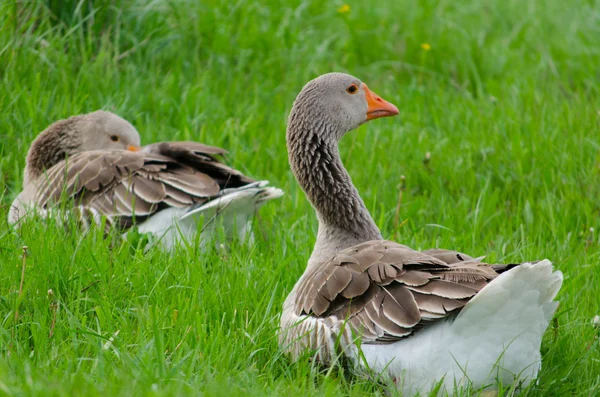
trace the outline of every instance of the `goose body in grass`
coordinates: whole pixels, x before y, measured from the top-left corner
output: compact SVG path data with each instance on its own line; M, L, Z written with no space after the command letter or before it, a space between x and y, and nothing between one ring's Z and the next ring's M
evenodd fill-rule
M15 199L9 211L9 222L17 224L30 213L65 215L64 206L57 206L67 198L67 216L74 215L86 228L92 224L103 225L107 230L112 227L125 231L134 226L142 233L152 233L168 250L184 240L191 241L199 237L202 245L211 238L217 226L222 226L226 238L237 234L242 239L251 236L251 225L254 214L264 203L283 194L282 190L267 186L267 181L255 181L221 162L217 157L226 153L223 149L194 142L160 142L141 147L139 132L127 121L111 112L98 111L87 114L74 116L51 125L36 138L28 151L22 191Z
M347 74L333 73L316 78L307 84L296 98L288 120L287 141L289 160L294 175L315 209L319 222L317 239L306 269L284 302L281 319L280 347L295 359L305 354L312 354L319 363L330 365L340 360L352 363L354 367L379 374L393 381L405 396L428 392L441 382L441 390L451 394L459 387L482 388L499 380L506 384L518 382L526 386L536 377L541 366L540 348L543 335L558 305L554 299L562 284L562 274L547 260L516 265L490 265L459 252L440 249L419 252L396 242L384 240L340 159L337 142L348 132L369 120L398 114L398 109L372 92L358 79Z

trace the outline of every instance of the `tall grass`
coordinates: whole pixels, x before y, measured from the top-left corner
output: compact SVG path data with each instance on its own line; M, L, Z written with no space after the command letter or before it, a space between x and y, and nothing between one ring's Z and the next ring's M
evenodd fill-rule
M401 118L372 122L345 138L341 148L344 162L384 234L416 248L455 248L494 262L549 258L566 274L555 324L544 338L541 380L524 393L533 396L593 396L600 393L600 358L598 332L590 321L600 310L600 203L599 66L600 6L596 1L406 1L352 2L342 9L343 2L299 1L251 1L131 0L62 2L33 0L0 2L0 171L1 177L0 252L0 395L355 395L386 393L386 388L339 372L319 372L306 360L293 364L279 353L275 337L281 303L303 270L315 237L316 219L287 166L284 134L286 117L297 91L310 79L324 72L345 71L360 77L376 92L401 108ZM28 222L18 234L6 224L7 207L20 190L25 154L32 139L52 121L100 108L111 110L133 122L145 141L193 139L229 149L229 163L256 178L267 179L287 192L284 197L261 210L261 238L252 246L235 245L229 253L183 249L171 256L105 240L98 233L80 234L49 223ZM397 221L396 212L401 175L406 177ZM29 247L22 279L22 245Z

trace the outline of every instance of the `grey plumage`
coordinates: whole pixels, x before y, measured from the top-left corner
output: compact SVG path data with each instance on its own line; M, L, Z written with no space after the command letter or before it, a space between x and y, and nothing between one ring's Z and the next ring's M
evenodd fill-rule
M353 244L372 239L382 239L381 233L367 210L363 201L353 184L349 175L341 162L337 144L346 132L357 127L363 122L367 109L366 102L355 95L350 107L331 99L332 95L327 92L327 83L342 80L341 90L343 94L345 85L360 84L359 80L353 77L337 73L322 76L308 83L295 100L288 121L286 139L290 166L297 180L315 209L319 220L319 229L317 242L312 254L319 256L311 258L311 263L317 261ZM344 245L337 245L338 240Z
M99 111L88 114L76 116L54 123L41 133L32 144L27 157L23 189L12 205L9 214L9 222L18 222L32 208L43 214L64 198L73 200L74 210L78 218L90 217L83 224L99 223L101 215L107 216L108 224L124 229L144 221L154 214L166 208L196 208L217 198L225 191L249 185L255 181L221 162L217 157L226 153L223 149L194 142L164 142L148 145L139 150L140 138L135 128L125 120L109 112ZM131 146L138 151L125 150Z
M371 106L386 106L380 115L394 115L398 110L373 94L357 79L348 75L334 73L317 78L306 85L296 99L288 120L287 143L290 166L297 180L315 209L319 222L318 236L306 270L286 300L281 320L281 347L296 357L308 348L316 351L316 358L323 363L332 363L337 355L352 349L352 341L356 336L365 344L389 344L407 337L436 320L447 318L460 310L507 266L491 266L460 252L438 249L419 252L398 243L383 240L380 232L341 162L337 146L340 139L348 132L369 119ZM346 95L345 86L358 85L357 95Z

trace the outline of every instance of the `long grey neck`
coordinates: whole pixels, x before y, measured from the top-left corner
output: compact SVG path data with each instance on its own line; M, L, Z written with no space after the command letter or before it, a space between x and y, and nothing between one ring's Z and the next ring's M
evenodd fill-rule
M332 137L343 136L334 131L325 123L312 122L292 111L288 124L287 140L289 160L293 173L315 209L319 222L317 239L308 266L314 266L331 257L341 250L365 241L382 239L380 231L371 216L341 161L337 143Z

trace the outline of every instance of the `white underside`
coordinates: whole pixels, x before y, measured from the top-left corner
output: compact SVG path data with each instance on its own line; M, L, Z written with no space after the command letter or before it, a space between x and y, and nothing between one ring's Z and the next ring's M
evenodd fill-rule
M236 237L243 241L253 240L252 223L255 213L265 202L282 196L284 191L271 187L266 187L268 181L261 181L239 188L224 190L221 196L197 208L172 208L160 211L139 225L136 229L141 233L150 233L158 240L162 247L169 250L183 243L204 246L212 241L218 241L217 235L230 239Z
M411 336L391 344L361 344L362 356L354 344L343 349L357 366L393 380L404 396L412 396L418 393L426 395L441 381L441 391L453 395L456 390L473 387L479 389L489 386L493 387L500 380L505 386L519 381L524 387L535 378L541 367L540 347L543 335L558 305L553 301L562 283L562 272L552 272L552 265L547 259L536 264L525 263L500 275L474 297L455 319L444 320L428 325ZM295 323L318 332L323 332L323 328L329 328L330 338L336 338L337 332L326 325L324 319L304 316L292 316L288 309L292 305L285 301L282 325Z

